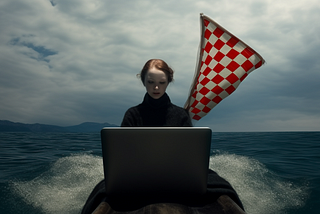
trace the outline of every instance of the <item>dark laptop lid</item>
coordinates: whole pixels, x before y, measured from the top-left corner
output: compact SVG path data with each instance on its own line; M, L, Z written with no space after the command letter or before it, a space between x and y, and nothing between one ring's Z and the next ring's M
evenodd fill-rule
M131 195L170 194L204 194L206 191L211 139L211 129L200 127L156 127L150 128L128 127L106 128L101 130L102 149L106 191L108 195L126 196Z

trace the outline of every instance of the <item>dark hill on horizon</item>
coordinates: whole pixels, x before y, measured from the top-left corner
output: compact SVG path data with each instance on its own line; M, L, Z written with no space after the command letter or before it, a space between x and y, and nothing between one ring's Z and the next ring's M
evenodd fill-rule
M35 123L36 124L27 124L14 122L6 120L0 120L0 132L100 132L100 130L104 127L117 127L117 125L106 123L85 122L78 125L64 127L60 126L51 125Z

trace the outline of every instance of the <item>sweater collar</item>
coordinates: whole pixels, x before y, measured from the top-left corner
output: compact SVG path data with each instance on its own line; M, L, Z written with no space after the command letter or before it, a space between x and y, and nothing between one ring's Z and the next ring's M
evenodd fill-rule
M166 92L162 97L158 98L160 99L155 99L151 97L147 92L146 95L145 95L143 103L148 105L152 107L153 108L161 108L166 106L170 104L171 102L171 101L169 97Z

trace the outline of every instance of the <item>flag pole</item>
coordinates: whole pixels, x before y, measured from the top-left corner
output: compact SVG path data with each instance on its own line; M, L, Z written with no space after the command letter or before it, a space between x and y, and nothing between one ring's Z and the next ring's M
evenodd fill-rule
M187 100L184 106L185 109L189 110L190 106L190 100L194 90L197 80L198 75L199 77L201 62L203 54L202 48L203 46L204 38L203 40L204 30L204 25L203 18L204 14L202 13L200 13L200 43L198 49L198 58L196 62L195 72L194 75L192 83L190 89L189 95Z

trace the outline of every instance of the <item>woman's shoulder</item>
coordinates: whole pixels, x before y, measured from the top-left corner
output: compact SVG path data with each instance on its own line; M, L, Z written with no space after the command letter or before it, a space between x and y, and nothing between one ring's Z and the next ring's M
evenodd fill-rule
M139 105L137 105L135 106L130 107L126 110L125 115L132 114L136 113L137 111L138 113Z
M133 126L139 126L139 124L138 124L140 120L141 116L139 110L139 106L141 105L137 105L137 106L130 107L125 113L121 124L122 127Z
M188 111L186 109L172 103L171 102L171 107L176 110L181 111Z
M143 112L147 110L145 106L142 104L137 104L139 105L133 106L127 109L125 113L125 117L128 116L135 117L139 117L141 116L141 112Z
M189 118L189 114L188 110L185 110L187 109L181 107L174 104L171 104L170 109L171 112L178 115L183 116L188 116Z
M188 110L185 110L187 109L181 107L174 104L172 104L168 113L169 113L169 116L170 120L175 121L177 122L176 126L193 126L190 117Z

